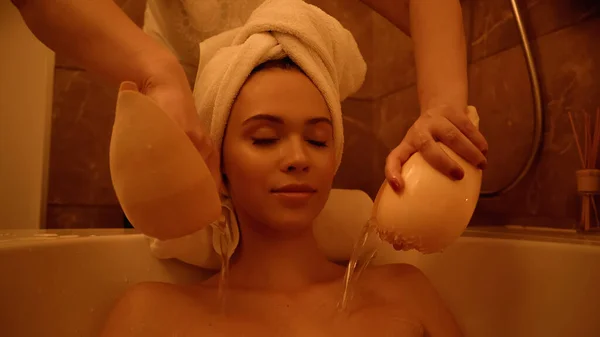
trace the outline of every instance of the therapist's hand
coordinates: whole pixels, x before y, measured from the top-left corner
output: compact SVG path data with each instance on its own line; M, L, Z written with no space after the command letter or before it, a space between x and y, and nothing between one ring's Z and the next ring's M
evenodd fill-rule
M404 182L401 177L401 171L402 167L412 154L418 151L431 166L452 179L460 180L464 177L464 172L460 165L453 160L445 153L437 142L443 143L467 161L483 170L487 164L486 154L488 149L488 144L483 136L467 117L467 110L459 111L448 106L440 106L423 112L408 131L399 145L391 151L386 160L385 175L391 187L398 192L404 187Z

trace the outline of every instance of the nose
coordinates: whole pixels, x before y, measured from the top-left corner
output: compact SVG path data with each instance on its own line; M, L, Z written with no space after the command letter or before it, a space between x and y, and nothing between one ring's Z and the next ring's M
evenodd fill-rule
M310 167L309 162L310 164L309 158L304 140L294 137L288 140L288 146L281 147L283 151L282 155L281 170L288 173L295 172L308 172Z

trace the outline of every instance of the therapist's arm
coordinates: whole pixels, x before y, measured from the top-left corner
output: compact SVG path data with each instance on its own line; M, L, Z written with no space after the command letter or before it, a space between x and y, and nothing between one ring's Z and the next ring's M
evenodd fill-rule
M384 17L412 38L414 45L414 50L417 75L417 83L421 112L425 112L431 109L441 106L449 106L454 109L462 111L466 108L468 91L466 49L461 6L459 0L361 0Z
M133 81L141 88L145 88L144 81L160 72L183 76L183 72L176 59L170 52L147 35L111 0L12 0L13 4L18 8L27 26L40 41L55 52L69 57L82 67L109 83L116 85L124 81ZM164 71L158 70L165 67Z
M111 0L12 0L13 4L18 8L27 26L40 41L53 50L72 59L88 71L116 87L122 82L135 82L135 88L155 101L171 119L175 121L190 139L205 160L216 182L220 186L219 153L214 147L210 138L204 131L200 120L197 114L191 89L184 71L177 59L167 48L162 46L131 21L123 11ZM137 228L143 232L143 228Z
M421 115L407 132L403 140L387 157L385 173L387 179L396 191L400 190L404 183L401 178L401 167L414 152L420 152L429 164L452 179L461 180L464 174L462 167L448 156L437 143L438 141L445 144L469 162L482 169L488 164L485 155L488 145L484 137L473 125L467 117L466 111L468 95L466 48L462 17L462 12L459 0L361 0L379 13L411 37L413 41L417 76L417 87Z

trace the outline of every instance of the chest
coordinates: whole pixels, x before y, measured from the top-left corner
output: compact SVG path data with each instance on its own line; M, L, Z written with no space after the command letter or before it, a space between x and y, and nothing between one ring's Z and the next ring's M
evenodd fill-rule
M367 308L348 314L339 313L329 306L322 307L314 306L310 308L298 307L293 306L273 309L262 309L257 304L255 312L248 314L234 314L226 316L218 315L208 315L202 320L194 319L190 317L184 326L188 326L188 331L180 336L191 336L226 337L232 336L249 337L261 337L266 335L276 337L328 337L332 336L357 337L371 336L382 337L423 337L423 329L408 313L391 308L377 307Z
M160 336L197 337L265 337L328 337L332 336L357 337L371 336L376 337L423 337L423 330L419 318L414 316L414 305L404 300L402 304L388 302L385 297L366 291L358 292L352 302L351 309L346 312L338 312L339 290L333 286L291 295L277 295L272 293L230 292L225 303L226 312L219 311L219 302L212 292L195 293L184 300L180 299L170 299L175 302L165 303L163 309L169 308L168 315L160 315L151 321L161 322Z

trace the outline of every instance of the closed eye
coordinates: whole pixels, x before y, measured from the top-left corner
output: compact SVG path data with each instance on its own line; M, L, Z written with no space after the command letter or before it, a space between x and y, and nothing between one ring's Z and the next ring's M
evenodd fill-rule
M253 141L253 145L263 146L272 145L276 143L279 139L277 138L253 138L252 141ZM319 147L327 147L327 143L322 141L310 140L306 140L308 143L314 146Z
M256 145L262 146L267 145L271 145L275 143L278 139L276 138L253 138L253 144Z
M319 147L327 147L327 143L325 142L318 141L312 140L308 140L308 142L312 145Z

